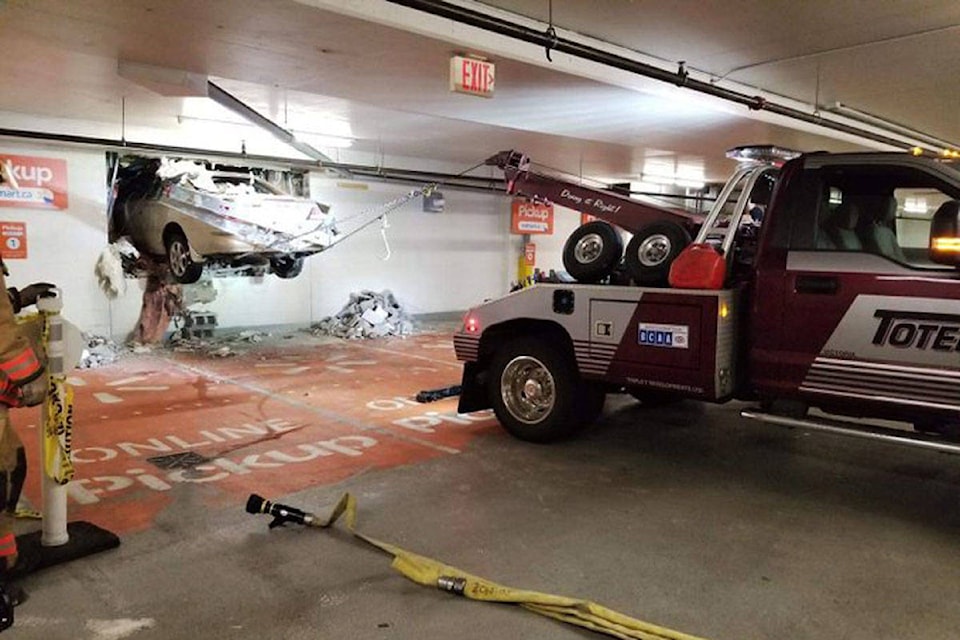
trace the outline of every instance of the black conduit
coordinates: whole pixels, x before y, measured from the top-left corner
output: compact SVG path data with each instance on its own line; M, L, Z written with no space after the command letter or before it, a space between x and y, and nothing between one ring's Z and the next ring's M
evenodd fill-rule
M900 148L906 147L907 143L878 133L841 123L770 101L765 98L723 88L705 81L689 78L682 66L678 72L672 72L534 29L440 0L386 0L393 3L522 41L565 53L587 60L685 88L742 105L752 110L765 111Z

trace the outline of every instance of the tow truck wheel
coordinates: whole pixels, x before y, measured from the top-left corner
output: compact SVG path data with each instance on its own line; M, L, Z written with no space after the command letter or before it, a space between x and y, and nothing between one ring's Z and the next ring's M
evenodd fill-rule
M506 430L519 439L532 442L545 443L569 437L597 415L602 407L602 396L598 406L596 394L591 394L580 380L572 359L557 349L555 345L541 338L527 337L512 340L494 354L488 379L488 393L497 418Z
M595 283L610 275L621 259L623 251L623 243L619 232L609 223L599 220L595 220L579 227L568 237L563 250L563 264L568 273L577 281L583 283Z
M630 276L641 286L667 286L670 267L674 259L691 241L689 234L683 227L669 222L658 222L645 227L635 234L627 246L624 259L626 269Z

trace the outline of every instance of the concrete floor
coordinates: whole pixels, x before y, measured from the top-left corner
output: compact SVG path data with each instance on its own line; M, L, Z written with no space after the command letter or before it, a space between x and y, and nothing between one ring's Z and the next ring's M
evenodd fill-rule
M358 496L362 531L510 586L585 597L645 620L715 640L758 638L822 639L956 638L960 615L952 597L960 585L960 465L954 457L763 426L738 419L738 406L704 406L693 402L647 410L626 398L610 398L601 422L575 441L543 447L512 440L490 418L453 423L454 399L419 407L397 400L424 388L457 382L458 371L447 336L427 335L405 340L346 344L305 340L258 346L243 357L212 361L188 354L139 356L80 377L76 445L79 486L71 492L71 519L84 518L121 533L121 548L33 575L24 582L32 598L17 611L16 639L264 639L577 638L600 637L510 606L471 602L415 585L389 569L389 559L340 531L267 530L268 519L243 513L246 494L253 491L324 514L345 490ZM192 470L158 469L167 452L203 454ZM29 415L15 418L28 432Z

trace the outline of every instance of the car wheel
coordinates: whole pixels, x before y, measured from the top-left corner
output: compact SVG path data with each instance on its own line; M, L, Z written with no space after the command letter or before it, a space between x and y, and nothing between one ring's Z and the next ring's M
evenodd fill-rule
M278 277L284 279L292 279L299 275L302 271L304 264L304 260L302 257L285 256L271 260L271 271Z
M195 263L191 257L189 244L184 234L178 230L174 230L168 233L165 244L166 248L168 266L172 276L178 282L184 284L194 283L200 278L203 268L202 264Z
M610 275L621 259L623 250L622 238L616 228L604 221L596 220L581 226L571 234L564 245L563 254L563 264L568 273L576 280L583 283L595 283Z
M658 222L645 227L635 234L627 246L624 259L626 270L636 283L642 286L667 286L670 267L674 259L691 241L689 234L682 226L668 222Z
M508 342L494 354L488 378L488 394L496 415L502 426L515 437L529 442L546 443L569 437L597 415L602 407L602 396L589 392L581 381L572 358L556 348L556 344L537 337L521 337Z

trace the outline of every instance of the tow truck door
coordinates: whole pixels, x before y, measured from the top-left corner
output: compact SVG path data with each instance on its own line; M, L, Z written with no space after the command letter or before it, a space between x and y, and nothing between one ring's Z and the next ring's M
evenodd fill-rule
M960 281L955 270L934 265L926 259L930 217L941 202L960 197L959 189L920 167L900 164L840 165L807 157L801 181L804 194L790 213L792 218L781 283L776 286L761 264L756 304L776 306L776 297L782 298L780 327L775 329L777 346L767 353L767 374L777 371L764 382L779 395L809 395L848 402L865 401L944 407L960 406L960 388L955 377L960 370ZM885 225L897 234L898 252L884 251L870 242L878 225ZM776 316L767 311L767 322Z

